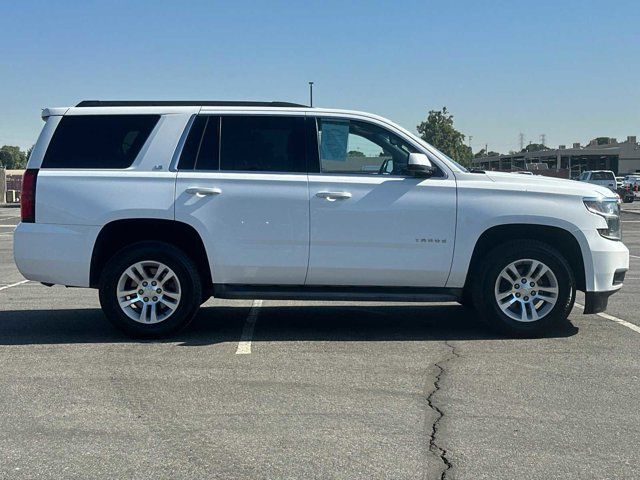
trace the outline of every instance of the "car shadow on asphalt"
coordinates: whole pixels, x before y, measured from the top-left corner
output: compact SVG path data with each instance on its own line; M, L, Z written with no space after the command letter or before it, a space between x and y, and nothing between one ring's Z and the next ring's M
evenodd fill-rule
M505 338L480 322L475 311L456 305L361 305L299 305L265 306L260 308L252 342L305 341L431 341L454 340L488 340ZM32 310L0 311L0 345L144 342L173 343L182 346L201 346L229 342L238 342L249 310L247 306L214 306L203 307L188 328L167 340L132 340L109 324L100 309ZM579 329L567 321L546 334L546 338L563 338L575 335Z

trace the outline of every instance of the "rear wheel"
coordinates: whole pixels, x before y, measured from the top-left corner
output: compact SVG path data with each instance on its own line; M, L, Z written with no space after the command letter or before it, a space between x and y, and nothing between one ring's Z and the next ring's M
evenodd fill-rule
M154 338L169 335L183 328L191 321L198 309L202 298L202 289L201 280L194 262L182 251L171 245L159 242L143 242L126 247L114 255L107 263L102 273L99 290L100 301L104 312L111 323L133 336Z
M504 244L490 252L480 266L473 293L474 302L483 319L492 326L509 335L523 337L540 335L556 324L566 321L575 300L575 281L571 270L567 262L561 254L550 246L541 242L522 240Z

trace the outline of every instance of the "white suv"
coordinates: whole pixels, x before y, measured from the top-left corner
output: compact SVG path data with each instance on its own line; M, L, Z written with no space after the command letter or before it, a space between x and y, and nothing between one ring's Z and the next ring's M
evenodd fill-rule
M154 337L169 334L186 325L207 297L261 299L413 301L456 301L476 308L480 318L514 336L538 335L553 324L566 320L578 290L586 291L586 314L605 310L608 296L621 288L630 257L621 240L619 204L610 189L565 180L466 169L414 135L387 120L367 113L314 108L284 103L216 102L115 102L85 101L74 107L43 110L45 126L30 157L22 197L22 221L15 233L15 260L24 277L47 284L97 288L105 314L116 325L134 335Z
M615 192L617 188L617 183L615 175L613 171L607 170L595 170L591 171L584 171L577 180L597 185L608 188Z

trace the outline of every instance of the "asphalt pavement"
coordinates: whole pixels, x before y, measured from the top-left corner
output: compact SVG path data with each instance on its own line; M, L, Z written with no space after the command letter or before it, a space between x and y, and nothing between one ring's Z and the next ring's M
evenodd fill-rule
M32 479L93 478L240 478L557 479L640 479L640 382L640 214L623 214L624 239L633 256L624 289L611 298L607 315L583 315L576 306L569 323L539 340L503 339L477 322L475 313L456 304L336 303L273 301L258 302L209 300L189 329L168 341L131 341L104 321L95 291L25 283L12 261L12 232L20 211L0 207L0 478Z

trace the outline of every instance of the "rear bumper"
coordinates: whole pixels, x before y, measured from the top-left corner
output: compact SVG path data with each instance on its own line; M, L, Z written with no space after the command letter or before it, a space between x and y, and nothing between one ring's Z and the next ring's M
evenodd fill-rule
M20 223L14 233L14 259L20 273L27 279L44 283L83 287L88 287L92 252L95 240L99 232L99 226L59 225L32 223Z

